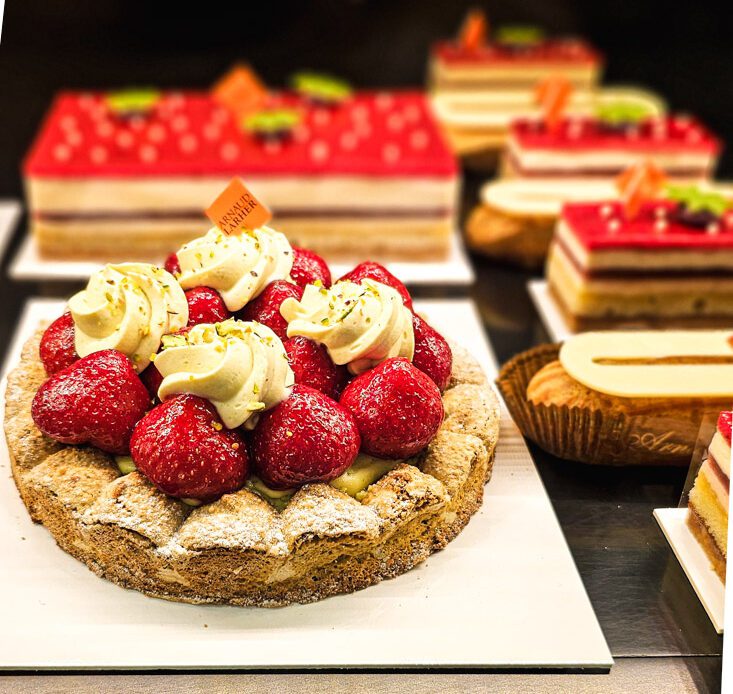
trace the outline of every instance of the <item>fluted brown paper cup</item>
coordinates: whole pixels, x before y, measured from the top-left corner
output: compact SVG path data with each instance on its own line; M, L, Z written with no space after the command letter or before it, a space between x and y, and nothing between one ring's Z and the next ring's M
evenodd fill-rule
M647 408L643 414L628 414L616 408L601 409L579 406L565 406L534 404L527 399L527 388L534 375L543 367L558 358L560 344L539 346L518 355L504 365L496 381L512 416L523 434L549 453L561 458L590 464L613 465L688 465L693 453L697 434L705 409L699 402L690 404L689 410L679 417L655 416L652 409Z

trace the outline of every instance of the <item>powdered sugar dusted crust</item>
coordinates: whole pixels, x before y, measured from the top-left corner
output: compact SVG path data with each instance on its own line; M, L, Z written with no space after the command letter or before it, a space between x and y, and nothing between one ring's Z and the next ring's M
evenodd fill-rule
M398 466L369 488L360 502L323 483L304 486L281 513L246 488L196 510L159 492L138 472L121 477L111 457L90 447L60 446L39 433L30 417L31 400L45 375L37 354L41 330L26 344L20 364L8 377L5 426L15 481L32 518L46 526L61 547L104 578L155 597L194 603L223 603L272 607L315 601L335 594L351 592L405 572L454 539L481 504L484 484L489 479L499 426L498 402L478 364L462 349L454 345L454 368L449 388L443 396L446 418L437 436L420 458Z

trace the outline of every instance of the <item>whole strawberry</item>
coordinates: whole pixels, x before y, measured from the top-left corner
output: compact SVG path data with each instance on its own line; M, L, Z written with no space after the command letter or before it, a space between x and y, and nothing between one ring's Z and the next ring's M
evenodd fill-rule
M139 375L140 379L147 389L151 400L157 400L157 394L163 379L162 375L155 366L155 364L151 363L145 368L143 372Z
M339 476L354 462L360 447L359 432L351 414L336 402L322 393L301 384L296 384L290 396L273 409L263 414L251 437L251 451L253 462L259 475L268 486L275 489L286 489L312 482L327 482Z
M39 348L39 355L48 375L52 375L69 366L79 358L75 350L75 332L73 319L70 313L66 312L50 324L42 336Z
M413 315L413 326L415 342L415 347L413 359L413 365L429 376L436 384L441 392L446 388L449 382L452 369L452 352L446 340L435 330L417 315Z
M297 247L293 247L293 264L290 275L294 283L302 287L320 280L324 287L331 287L331 274L327 264L323 258L314 252L307 249Z
M120 352L113 350L104 350L85 356L49 378L39 389L34 398L31 411L34 422L43 433L60 442L70 444L90 444L110 453L128 454L131 433L135 425L144 415L150 403L149 393L136 373L130 360Z
M284 345L290 364L295 376L295 382L311 387L336 400L349 378L349 373L345 366L338 366L334 364L324 346L302 336L296 336L285 341Z
M179 275L181 272L179 261L176 253L171 253L166 259L164 263L164 269L174 276Z
M404 459L415 455L427 446L437 432L442 422L444 413L439 389L429 377L404 358L393 358L385 361L354 379L342 393L340 404L353 414L362 438L362 448L367 454L387 459Z
M369 261L360 264L337 280L337 281L348 280L359 284L363 279L372 279L381 283L392 287L398 291L402 297L404 303L411 311L413 308L412 299L405 285L384 267L378 263Z
M300 300L303 294L303 288L286 280L279 280L269 283L259 296L245 306L238 316L245 321L257 321L271 328L281 340L287 339L287 323L280 313L280 306L285 299L291 297Z
M225 494L240 489L244 484L248 469L248 458L245 441L237 431L225 429L214 407L208 401L190 394L182 394L167 400L154 408L139 422L134 431L130 447L131 455L136 466L156 487L169 496L205 502L213 501Z
M231 317L231 315L219 293L213 289L201 286L193 288L185 292L189 311L188 327L204 323L214 323L224 321Z

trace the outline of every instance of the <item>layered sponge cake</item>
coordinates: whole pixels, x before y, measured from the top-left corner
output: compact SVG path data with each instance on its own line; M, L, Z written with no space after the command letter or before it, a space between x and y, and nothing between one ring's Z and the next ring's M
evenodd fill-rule
M234 175L245 175L255 195L268 201L278 225L291 241L331 257L365 255L386 259L435 259L447 255L454 227L459 180L457 166L433 118L424 95L418 92L356 92L336 103L325 103L290 92L270 92L260 119L245 119L209 92L162 92L141 110L122 113L107 93L63 93L56 99L25 162L24 173L33 231L40 253L51 258L82 258L158 260L195 236L206 222L203 210Z
M733 417L733 412L727 411L720 414L715 434L709 446L707 458L701 467L689 496L688 525L708 556L715 571L725 582L727 551L729 495L731 456L731 424Z
M548 258L547 275L550 289L572 329L578 330L617 326L624 323L634 323L704 327L729 327L733 322L733 217L727 200L717 195L690 190L688 204L665 199L644 202L635 218L628 217L620 201L566 204L562 211ZM718 207L717 211L695 207L702 200Z
M677 115L635 118L630 113L627 120L619 113L620 120L595 117L566 117L552 127L539 120L519 119L512 123L502 164L504 173L508 176L539 178L586 178L591 177L612 179L640 158L650 160L670 178L682 180L703 180L713 175L722 144L703 124L689 116Z

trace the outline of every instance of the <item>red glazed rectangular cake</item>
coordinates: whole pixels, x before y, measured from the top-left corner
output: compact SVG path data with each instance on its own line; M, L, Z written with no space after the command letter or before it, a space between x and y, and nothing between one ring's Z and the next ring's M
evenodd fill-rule
M431 77L433 86L439 89L531 89L541 80L551 76L563 75L579 89L587 89L595 85L603 62L599 53L587 43L577 38L542 38L520 45L515 45L508 41L495 40L475 47L466 47L455 41L440 42L434 46L431 56Z
M525 119L515 121L511 126L503 163L505 172L508 176L546 178L571 177L585 178L589 177L612 178L639 159L649 159L671 178L701 180L712 176L721 147L719 140L699 122L691 117L673 116L647 118L637 123L609 124L595 118L565 118L554 128L548 128L542 121Z
M269 203L277 225L292 241L332 257L353 254L406 259L435 258L446 255L454 228L459 177L455 161L442 137L421 92L357 92L340 104L320 105L291 93L270 94L268 108L296 111L300 120L289 132L259 137L242 126L242 120L208 93L204 92L163 92L147 112L121 116L112 109L105 93L62 93L55 101L25 162L24 172L33 230L40 252L47 257L85 257L124 258L157 259L200 233L206 223L203 211L234 174L245 177L255 194Z
M669 199L645 203L636 217L628 220L620 202L568 204L564 206L556 231L548 262L547 275L550 288L572 327L578 329L614 326L623 323L635 322L729 327L733 325L733 214L729 209L716 217L709 211L689 213Z

